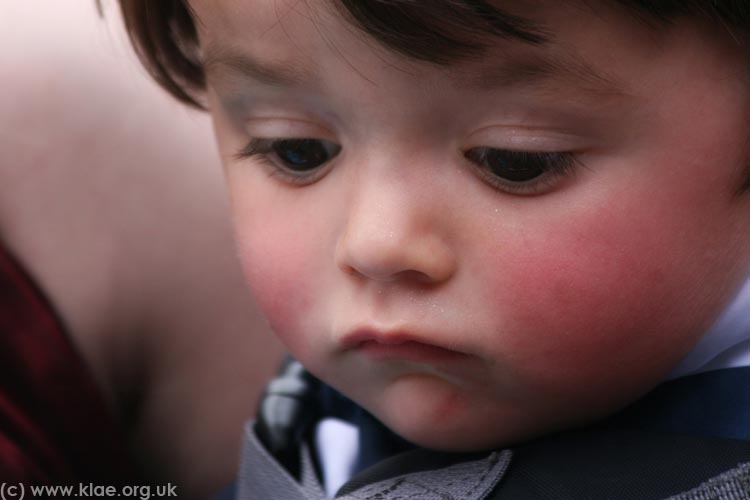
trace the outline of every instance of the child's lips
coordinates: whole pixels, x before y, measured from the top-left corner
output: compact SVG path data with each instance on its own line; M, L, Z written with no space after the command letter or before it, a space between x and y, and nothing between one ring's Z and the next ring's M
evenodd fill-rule
M356 349L363 354L375 360L387 360L391 359L402 360L424 363L438 363L453 362L465 359L468 355L462 353L437 346L413 341L408 341L397 344L384 344L374 341L364 341Z
M382 332L374 329L358 329L343 337L342 344L345 350L355 351L375 360L401 360L425 363L441 363L456 362L468 359L472 355L422 340L424 336L417 336L401 331Z

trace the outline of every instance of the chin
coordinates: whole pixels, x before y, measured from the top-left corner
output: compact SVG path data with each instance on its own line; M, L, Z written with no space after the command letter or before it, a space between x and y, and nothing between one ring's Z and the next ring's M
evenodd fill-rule
M578 427L596 419L596 415L569 414L565 416L559 412L544 411L539 413L524 411L517 405L511 405L507 408L489 407L468 404L470 401L460 400L441 405L421 405L416 401L412 403L369 410L391 430L405 439L419 446L437 451L456 452L473 452L499 449L567 429Z
M468 419L462 422L435 423L433 419L422 420L416 419L407 420L382 418L381 421L394 432L403 438L421 447L444 452L478 452L502 449L541 437L569 429L574 429L584 425L590 420L584 419L567 421L543 422L535 422L528 419L507 419L499 418L488 421L480 419Z
M519 423L529 420L497 415L483 415L482 410L456 401L440 405L419 404L419 400L412 403L369 409L384 425L406 440L422 447L439 451L454 452L473 452L500 448L536 435L533 429Z
M501 424L489 426L485 424L469 420L462 422L437 422L432 418L422 419L418 418L404 419L400 418L394 419L382 418L383 423L400 436L418 446L438 451L453 452L474 452L501 448L533 436L528 430L513 429Z

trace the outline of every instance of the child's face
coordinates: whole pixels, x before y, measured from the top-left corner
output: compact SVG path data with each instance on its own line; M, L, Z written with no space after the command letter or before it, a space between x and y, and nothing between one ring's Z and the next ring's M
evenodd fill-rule
M728 37L686 20L655 29L602 3L592 8L569 2L512 2L512 12L546 24L553 41L537 47L499 38L484 58L445 68L410 61L387 51L336 15L327 3L284 0L193 0L203 47L209 60L209 98L232 195L240 255L259 304L288 349L314 373L357 401L406 438L429 447L462 450L499 445L609 413L651 388L685 355L720 311L749 269L750 200L739 192L747 176L750 101L747 57ZM236 157L253 137L257 140L250 158Z

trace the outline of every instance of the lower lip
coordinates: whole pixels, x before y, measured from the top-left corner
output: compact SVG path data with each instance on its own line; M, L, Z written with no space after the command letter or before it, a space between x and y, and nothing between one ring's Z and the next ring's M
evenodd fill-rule
M455 362L466 359L468 355L463 353L428 344L412 341L408 341L400 343L382 343L374 341L364 341L356 347L358 351L371 358L377 360L401 360L417 362L427 362L432 363L443 362Z

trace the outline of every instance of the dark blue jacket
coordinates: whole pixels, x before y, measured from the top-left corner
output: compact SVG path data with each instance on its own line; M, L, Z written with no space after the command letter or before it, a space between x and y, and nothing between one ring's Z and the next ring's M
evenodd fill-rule
M377 424L360 426L363 439L382 444L392 440L391 456L377 458L374 465L360 472L341 488L335 498L343 500L652 500L750 500L750 367L712 371L667 382L621 413L586 429L560 433L508 449L469 454L441 453L409 446ZM284 376L272 383L260 411L259 420L247 426L242 466L235 493L238 500L324 500L314 459L306 434L318 417L331 412L330 389L324 388L298 365L289 364ZM355 418L363 412L345 401L335 412L349 411ZM299 402L296 414L288 408Z

